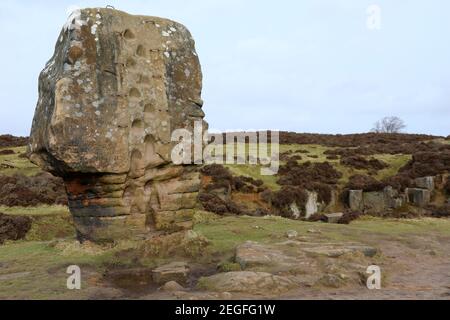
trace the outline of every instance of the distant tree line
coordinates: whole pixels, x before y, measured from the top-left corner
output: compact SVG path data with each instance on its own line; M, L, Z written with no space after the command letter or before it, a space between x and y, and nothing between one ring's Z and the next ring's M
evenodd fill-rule
M389 116L383 118L375 123L372 132L381 133L398 133L402 131L406 126L403 120L398 117L394 116Z

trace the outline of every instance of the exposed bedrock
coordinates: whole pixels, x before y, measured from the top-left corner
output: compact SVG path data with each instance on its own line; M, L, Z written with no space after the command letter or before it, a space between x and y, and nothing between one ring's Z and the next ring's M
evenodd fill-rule
M171 160L171 152L175 142L170 141L173 130L181 128L192 130L195 121L202 121L204 116L201 97L202 77L200 65L190 33L183 25L166 19L146 16L136 16L112 9L82 9L72 14L58 38L54 54L39 77L39 96L30 137L31 160L44 169L64 178L69 199L69 205L81 240L108 241L129 236L146 236L153 230L178 230L190 227L200 182L195 166L176 166Z

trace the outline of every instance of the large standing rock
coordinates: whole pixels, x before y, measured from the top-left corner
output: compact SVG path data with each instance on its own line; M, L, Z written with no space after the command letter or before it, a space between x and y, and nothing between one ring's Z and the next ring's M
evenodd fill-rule
M44 169L64 178L69 198L69 205L81 239L106 240L145 234L151 229L189 229L200 183L199 176L191 166L174 166L171 157L172 148L171 133L178 128L192 129L194 121L203 119L201 94L202 76L199 62L190 33L182 24L155 17L135 16L111 9L83 9L73 13L59 36L54 55L41 73L39 80L39 96L31 133L30 144L31 160Z

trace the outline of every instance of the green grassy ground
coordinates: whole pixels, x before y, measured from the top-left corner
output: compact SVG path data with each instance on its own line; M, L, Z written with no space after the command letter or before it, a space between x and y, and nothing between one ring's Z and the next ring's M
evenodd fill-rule
M140 252L132 250L140 246L138 242L117 243L115 247L80 246L75 240L75 232L68 209L62 206L39 206L30 208L16 207L0 207L0 212L13 215L29 215L33 220L32 228L24 240L6 243L0 247L0 299L25 299L90 298L92 293L91 289L101 286L101 275L108 265L131 265ZM259 217L235 216L221 217L208 213L195 216L195 231L209 240L209 244L200 262L224 264L233 256L235 246L248 240L269 243L285 241L287 230L294 230L308 241L355 241L376 245L379 240L396 241L410 241L410 237L429 236L439 237L447 241L450 237L450 220L428 218L409 220L385 219L369 217L363 217L347 225L326 224L318 222L303 222L273 216ZM327 160L324 152L329 148L318 145L280 145L280 152L306 150L310 153L296 153L302 156L302 161L320 162L328 161L334 164L343 174L340 184L345 184L349 176L356 173L368 173L363 170L356 170L340 165L338 160ZM0 163L4 162L13 165L15 169L0 169L0 174L9 175L19 173L31 176L41 171L25 158L18 158L19 154L25 152L25 147L18 148L4 148L14 150L16 154L0 156ZM278 189L276 176L262 176L259 166L237 165L228 165L232 172L237 175L243 175L263 180L271 189ZM389 163L389 168L378 172L377 178L381 179L393 175L410 159L410 155L375 155L374 157ZM81 266L84 272L83 291L69 291L66 287L66 267L73 264ZM149 264L161 261L155 258ZM317 158L307 157L314 154ZM146 262L138 259L139 263Z
M86 248L78 247L71 238L65 240L55 241L27 241L9 242L0 247L0 299L31 299L86 298L93 293L91 289L99 286L100 276L107 265L124 263L128 257L116 254L126 248L134 248L135 244L120 245L112 248L103 248L92 245ZM201 259L205 262L221 260L223 264L233 255L235 246L248 240L266 243L278 242L286 240L285 234L289 230L296 230L300 237L305 236L312 238L316 241L361 241L367 243L372 236L389 239L393 237L403 237L426 234L444 237L450 237L450 220L438 219L403 220L368 218L355 221L349 225L338 225L297 221L272 216L264 217L231 217L209 219L195 226L195 231L209 239L210 243L208 247L206 256ZM66 280L68 276L65 272L68 266L73 264L81 266L84 271L85 280L81 291L71 291L66 288ZM307 232L314 229L315 233Z
M357 174L362 174L367 175L369 171L356 169L347 166L341 165L339 159L333 160L329 160L324 152L335 148L320 145L310 144L303 145L295 144L279 145L279 152L282 153L290 151L294 151L291 155L299 155L303 158L297 162L302 163L309 161L312 162L323 162L327 161L332 164L338 171L342 173L342 177L339 181L339 185L343 186L347 183L350 176ZM248 176L257 179L261 179L267 186L273 190L277 190L281 188L276 182L278 178L275 175L269 176L261 174L261 166L257 165L240 165L234 164L232 165L226 165L234 175L239 175ZM405 165L411 158L411 155L407 155L399 154L395 155L387 154L378 154L376 155L367 157L368 159L373 158L381 160L387 163L389 167L378 172L375 178L382 179L395 175L401 167ZM246 147L246 156L252 151L256 150L257 146L253 144L248 144ZM309 153L300 153L299 150L307 151ZM280 160L280 165L284 165L284 162Z
M210 250L214 253L219 253L223 255L231 254L236 245L248 240L266 243L278 242L282 239L286 239L286 231L295 230L301 236L313 237L320 241L367 241L370 235L385 237L432 234L450 237L450 220L426 218L414 220L396 219L386 219L371 217L364 217L353 222L349 225L344 225L297 221L275 216L259 217L232 217L224 218L195 226L196 231L211 240ZM315 234L308 231L319 231Z
M22 174L28 176L32 176L38 173L42 172L39 167L30 162L27 158L20 158L19 155L26 152L27 147L16 147L12 148L0 148L0 150L13 150L16 154L6 155L0 155L0 169L0 174L7 175ZM1 164L5 164L14 168L2 168Z
M59 238L74 237L75 235L75 231L68 207L55 205L50 206L46 205L40 205L42 206L30 207L12 207L0 206L0 212L11 215L16 215L29 216L32 220L32 227L26 236L26 240L30 240L45 241Z

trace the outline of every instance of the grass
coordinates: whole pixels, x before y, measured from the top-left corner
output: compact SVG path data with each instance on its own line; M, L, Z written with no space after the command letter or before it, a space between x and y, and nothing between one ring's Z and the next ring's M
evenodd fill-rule
M117 242L113 247L106 247L89 243L81 245L73 239L42 241L25 241L7 242L0 247L0 300L9 299L84 299L94 299L99 293L99 288L107 285L107 280L103 279L106 270L111 268L132 267L140 266L153 268L159 263L167 263L167 260L153 259L146 264L145 258L136 262L135 257L139 258L137 248L141 242L135 241L127 241ZM69 265L78 265L81 270L81 290L68 290L66 284L68 276L66 270Z
M298 162L304 162L308 161L315 162L320 162L327 161L324 152L330 148L319 145L310 145L288 144L283 144L278 146L280 153L291 151L295 151L292 155L297 154L302 156L302 160ZM233 164L224 165L235 175L240 176L240 175L262 180L266 186L275 191L280 189L280 185L277 184L277 175L262 175L260 170L264 167L260 165L251 165L247 163L243 165ZM246 144L245 149L245 156L252 154L258 154L256 153L258 146L255 144ZM309 154L299 153L294 153L299 150L307 150ZM307 156L310 155L317 156L317 158L311 158ZM268 149L268 153L270 153L271 149L269 144ZM284 162L280 161L280 165L284 164ZM234 150L237 151L237 145ZM238 145L242 147L242 143Z
M113 263L117 260L116 249L99 249L95 253L86 249L72 250L64 250L65 247L71 248L73 242L61 242L57 245L51 242L29 241L21 241L0 246L0 259L2 267L0 269L0 280L0 300L11 299L88 299L96 286L107 264ZM68 290L66 284L68 275L66 271L69 265L78 265L81 269L82 290Z
M64 256L60 254L58 249L54 248L43 242L24 242L13 243L0 247L0 259L3 265L0 272L0 277L13 274L27 272L24 276L0 281L0 299L40 299L57 298L61 295L71 293L76 295L82 292L71 291L67 290L66 285L67 276L65 272L68 265L75 264L79 265L88 264L95 265L94 257L83 254L68 256Z
M436 139L432 140L432 141L443 144L450 144L450 139L438 138L440 139Z
M297 162L302 163L309 161L312 162L329 162L343 175L338 183L341 187L346 185L351 176L357 174L367 175L369 170L362 170L342 165L339 159L333 160L329 160L324 152L335 148L312 144L307 144L303 145L297 144L283 144L279 146L279 153L293 151L292 155L299 155L303 158ZM280 189L280 185L277 184L278 177L275 175L269 176L261 174L262 165L251 165L247 163L243 165L233 164L224 165L235 175L240 176L240 175L262 180L266 186L275 191ZM386 162L389 167L379 171L375 177L380 180L393 176L411 159L411 155L398 154L394 155L388 154L378 154L366 158L374 158ZM245 151L246 156L250 153L256 151L258 145L254 144L246 144ZM309 153L300 153L299 150L305 150ZM281 160L280 165L285 164ZM312 158L308 156L313 156Z
M104 285L102 275L108 266L133 266L133 259L139 252L139 241L119 243L114 247L102 247L91 244L82 247L72 239L47 241L24 241L8 242L0 248L0 299L88 299L95 295L99 286ZM438 236L445 240L450 237L450 220L429 218L409 220L385 219L364 216L348 225L341 225L298 221L272 216L263 217L231 216L219 218L215 216L199 219L193 230L209 239L209 243L204 256L196 262L216 262L224 270L233 270L238 266L229 264L231 258L237 245L249 240L265 243L281 242L287 240L286 235L287 230L294 230L307 241L318 242L352 241L377 246L379 239L388 240L393 239L407 242L414 236ZM82 271L82 290L71 291L66 288L67 270L68 265L79 265ZM150 267L160 263L157 257L143 265ZM320 232L314 233L307 232L312 229ZM41 213L31 217L43 217Z
M32 220L32 227L26 236L26 240L33 241L46 241L61 238L73 238L75 235L75 231L68 208L64 206L54 205L51 206L47 205L40 205L42 206L30 207L12 207L0 206L0 212L11 215L16 215L29 216Z
M405 165L412 159L411 155L398 154L394 155L388 154L377 154L379 155L374 155L374 158L385 162L390 166L387 168L379 171L377 174L376 178L380 180L393 176L398 173L399 169Z
M16 154L6 155L0 155L0 170L0 174L7 175L22 174L28 176L33 176L41 172L41 169L32 163L26 158L20 158L19 155L25 153L27 147L23 146L24 147L5 148L1 148L0 150L13 150ZM5 164L13 166L15 168L2 168L1 164Z
M258 165L225 165L225 167L229 168L233 175L240 176L245 176L250 177L254 179L259 179L263 181L266 186L273 190L279 190L281 186L277 184L277 179L278 179L276 175L261 175L261 170L262 166Z
M224 256L232 256L235 246L248 240L267 243L284 241L287 230L296 230L300 236L316 237L320 241L352 241L367 242L371 236L384 237L431 234L437 234L441 236L450 237L450 220L428 218L412 220L392 219L369 217L364 217L353 222L349 225L328 224L317 222L307 222L292 220L276 216L258 217L250 217L246 216L234 217L230 216L204 224L195 225L195 231L203 235L211 241L210 249L213 254ZM319 234L307 233L311 229L320 230Z
M0 206L0 212L11 215L16 215L37 216L41 216L58 215L69 216L70 213L68 207L60 205L40 205L33 207L14 207Z

